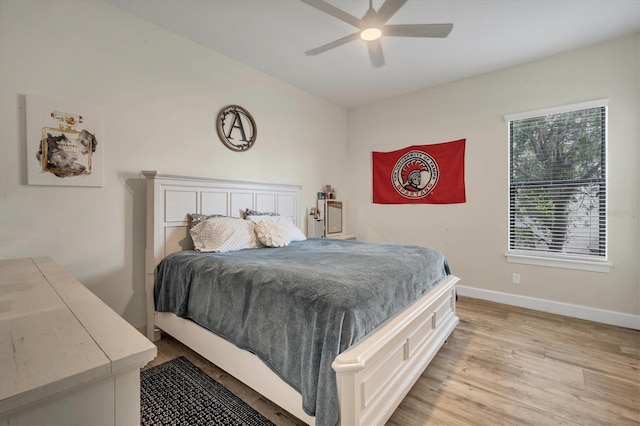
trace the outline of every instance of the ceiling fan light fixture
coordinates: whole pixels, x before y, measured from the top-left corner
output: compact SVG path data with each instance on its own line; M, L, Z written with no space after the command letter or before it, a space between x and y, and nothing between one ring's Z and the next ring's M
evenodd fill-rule
M434 38L446 38L453 29L453 24L449 23L437 24L397 24L388 25L387 23L408 0L384 0L377 12L373 7L373 0L369 0L369 8L361 19L354 16L337 7L325 0L301 0L301 1L358 29L358 31L311 50L306 51L305 55L315 55L345 44L360 38L365 41L373 67L382 67L385 63L380 40L381 36L403 37Z
M382 34L382 32L379 28L373 27L369 27L361 31L360 36L363 40L368 41L372 41L376 40L380 38Z

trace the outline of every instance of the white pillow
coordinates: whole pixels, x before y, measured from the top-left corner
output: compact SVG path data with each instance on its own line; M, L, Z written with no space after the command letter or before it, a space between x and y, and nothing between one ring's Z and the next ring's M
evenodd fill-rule
M268 219L259 221L255 226L255 231L259 241L265 246L270 247L281 247L289 245L291 240L287 231L286 228L270 218Z
M190 234L194 244L194 248L201 252L224 252L235 251L250 248L256 248L261 247L255 232L255 223L251 221L238 218L226 217L212 217L200 222L190 229Z
M293 222L291 218L283 216L249 216L246 218L256 223L258 223L264 220L271 220L281 225L286 229L288 234L291 241L301 241L306 240L306 236L304 234Z

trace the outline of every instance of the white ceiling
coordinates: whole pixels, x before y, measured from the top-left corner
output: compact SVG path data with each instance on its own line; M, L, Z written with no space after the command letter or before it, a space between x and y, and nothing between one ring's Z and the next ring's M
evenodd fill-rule
M357 40L315 56L306 56L304 52L355 32L354 27L305 4L298 0L104 0L136 15L299 88L348 108L359 106L470 76L530 61L640 31L640 0L410 0L386 23L391 24L454 23L453 32L445 39L382 37L382 44L386 65L375 69L370 62L365 41ZM360 19L368 9L368 0L327 0L334 5ZM372 0L376 11L384 0Z

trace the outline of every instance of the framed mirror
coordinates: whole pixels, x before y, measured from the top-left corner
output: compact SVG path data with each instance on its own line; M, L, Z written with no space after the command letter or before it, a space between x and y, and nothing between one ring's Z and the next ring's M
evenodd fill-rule
M326 234L329 235L334 234L338 234L342 233L342 202L333 200L326 200Z

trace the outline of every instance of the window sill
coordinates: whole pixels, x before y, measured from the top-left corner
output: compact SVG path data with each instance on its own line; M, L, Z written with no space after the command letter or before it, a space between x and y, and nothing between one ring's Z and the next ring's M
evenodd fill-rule
M565 258L545 257L536 255L508 253L504 255L509 263L514 263L550 267L589 271L594 272L609 273L612 265L610 262L602 260L582 260Z

